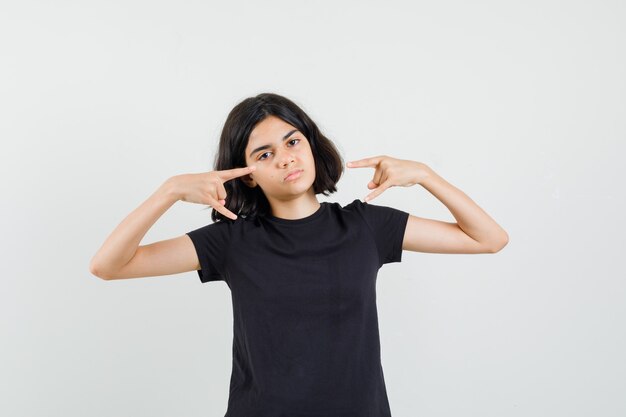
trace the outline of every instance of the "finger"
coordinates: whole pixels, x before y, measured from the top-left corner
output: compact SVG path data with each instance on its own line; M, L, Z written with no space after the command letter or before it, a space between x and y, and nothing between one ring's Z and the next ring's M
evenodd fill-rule
M366 158L361 160L353 161L347 163L347 166L351 168L366 167L373 167L377 165L380 161L381 157L377 155L377 157Z
M227 196L227 193L223 184L224 183L218 182L217 183L217 196L220 200L224 199L225 200Z
M213 198L209 198L209 202L212 207L217 211L227 217L233 220L237 220L237 216Z
M378 186L383 182L381 177L383 173L381 169L376 169L372 182Z
M220 177L225 181L231 180L231 179L246 175L252 172L256 169L256 165L253 165L245 167L218 171Z
M387 189L391 186L390 183L386 182L382 184L374 191L366 196L364 200L367 202L372 200L378 196Z
M226 217L231 218L229 219L236 220L237 218L238 217L224 206L220 205L216 205L218 206L214 206L215 210L217 211Z

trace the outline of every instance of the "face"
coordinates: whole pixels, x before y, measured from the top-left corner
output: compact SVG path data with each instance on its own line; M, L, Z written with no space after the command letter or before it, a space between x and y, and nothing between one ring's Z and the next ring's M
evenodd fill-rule
M242 178L247 185L252 187L259 186L270 203L280 200L291 200L306 193L313 193L312 185L315 179L315 166L311 148L307 138L293 126L272 114L256 125L250 135L245 154L247 166L256 165L256 171ZM287 175L294 170L302 170L297 178L286 179Z

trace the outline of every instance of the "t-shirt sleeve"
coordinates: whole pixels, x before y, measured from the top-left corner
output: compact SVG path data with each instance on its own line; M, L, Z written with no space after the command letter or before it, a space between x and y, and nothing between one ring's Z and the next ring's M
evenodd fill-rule
M201 282L203 283L211 281L225 281L223 267L224 263L230 243L230 228L228 223L219 221L199 228L186 233L192 241L198 257L201 269L197 271Z
M405 231L409 216L408 212L390 207L377 205L361 201L357 199L353 202L360 210L373 235L378 251L381 266L386 263L401 262L402 256L402 245Z

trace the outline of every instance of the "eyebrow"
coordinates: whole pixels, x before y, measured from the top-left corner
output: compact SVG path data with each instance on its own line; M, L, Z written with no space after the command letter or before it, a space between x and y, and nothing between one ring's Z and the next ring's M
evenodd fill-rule
M257 152L271 147L271 145L267 144L268 145L264 145L257 148L252 151L249 156L251 157ZM297 129L294 129L290 131L283 136L282 141L284 141L288 139L293 133L297 132Z

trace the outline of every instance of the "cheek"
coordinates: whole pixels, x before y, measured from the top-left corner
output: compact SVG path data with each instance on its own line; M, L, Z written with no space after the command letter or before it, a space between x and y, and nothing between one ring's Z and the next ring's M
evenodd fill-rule
M310 148L303 148L305 147L298 149L297 154L299 158L304 159L308 159L313 160L313 156Z
M257 173L256 177L253 178L258 182L263 183L267 181L271 182L280 176L278 174L265 169L265 167L261 167L262 164L258 164L256 169Z

